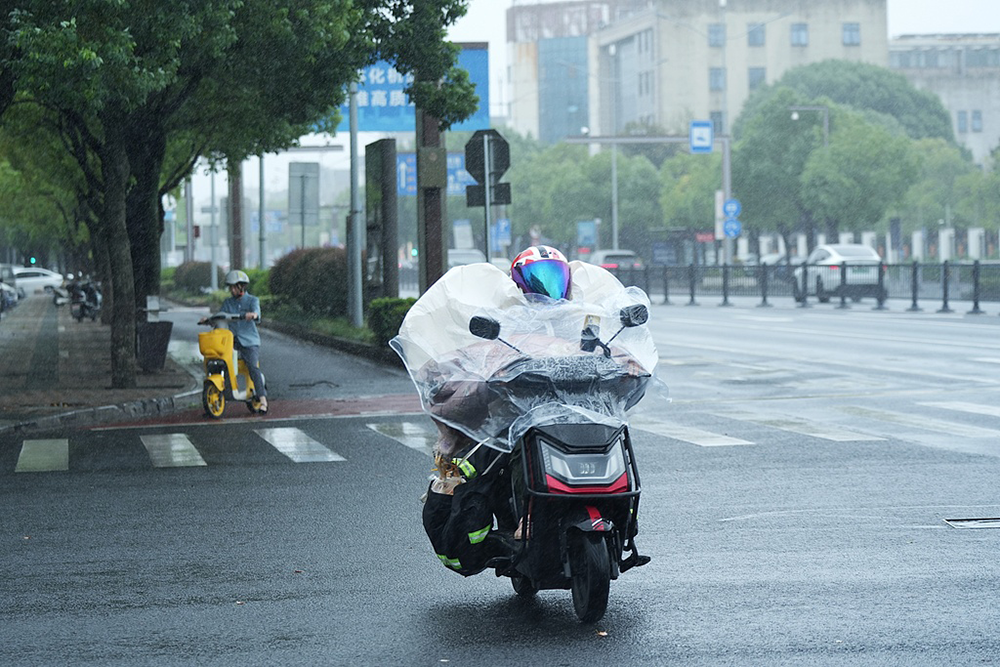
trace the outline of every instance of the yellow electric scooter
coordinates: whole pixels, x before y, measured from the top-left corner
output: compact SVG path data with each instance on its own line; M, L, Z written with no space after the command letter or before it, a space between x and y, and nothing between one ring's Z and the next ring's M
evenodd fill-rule
M199 349L204 358L206 378L203 385L202 402L206 415L215 418L222 417L227 399L244 402L252 414L260 411L260 402L243 358L239 359L234 374L234 334L222 324L227 320L238 320L242 318L240 314L217 313L207 318L206 324L212 326L213 330L199 333ZM245 389L241 391L237 379L237 374L242 377Z

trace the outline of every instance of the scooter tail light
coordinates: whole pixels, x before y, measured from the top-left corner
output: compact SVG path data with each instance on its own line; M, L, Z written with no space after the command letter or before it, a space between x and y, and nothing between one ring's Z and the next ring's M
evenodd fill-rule
M546 483L549 491L553 493L574 494L606 494L623 493L629 491L629 485L627 473L623 473L616 481L609 485L605 486L571 486L563 482L548 473L546 476Z

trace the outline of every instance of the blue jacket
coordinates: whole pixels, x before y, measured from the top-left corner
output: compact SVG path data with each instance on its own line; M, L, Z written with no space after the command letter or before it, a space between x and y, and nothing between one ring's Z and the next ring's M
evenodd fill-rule
M255 313L258 321L261 315L259 298L246 293L241 297L229 297L224 300L220 312L244 315L249 312ZM257 321L242 320L228 322L229 329L233 332L236 341L243 347L260 346L260 338L257 326Z

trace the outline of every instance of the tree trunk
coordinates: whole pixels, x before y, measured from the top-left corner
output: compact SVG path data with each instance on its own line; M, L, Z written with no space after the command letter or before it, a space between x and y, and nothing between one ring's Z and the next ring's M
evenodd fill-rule
M109 130L99 153L104 184L104 204L101 224L110 242L107 244L110 275L112 282L112 308L111 343L112 387L120 389L136 387L135 351L136 331L135 287L131 252L129 247L126 220L127 185L130 173L124 138L115 130L121 126L116 118L103 123Z
M151 294L158 294L161 268L160 253L160 240L163 230L163 218L159 192L159 181L165 154L166 140L162 133L150 130L149 125L139 124L143 129L141 140L134 136L128 143L128 160L131 174L135 180L127 195L126 206L126 224L132 255L136 308L140 319L144 320L144 311L138 310L145 306L145 297Z

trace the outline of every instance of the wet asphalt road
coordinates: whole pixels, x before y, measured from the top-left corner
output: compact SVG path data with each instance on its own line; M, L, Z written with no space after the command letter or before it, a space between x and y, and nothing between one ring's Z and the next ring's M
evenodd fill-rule
M21 441L0 441L0 663L15 665L455 665L802 665L990 665L1000 653L995 631L998 531L950 527L943 519L1000 516L996 479L1000 469L1000 394L997 322L966 317L907 319L901 313L654 307L653 321L674 403L637 414L634 437L643 479L640 546L654 561L613 581L608 613L596 626L577 623L568 591L543 591L535 601L517 600L506 581L485 573L466 580L439 566L419 525L419 500L431 465L418 436L427 419L413 413L258 419L236 413L222 423L199 421L51 434L69 440L69 471L15 473ZM405 374L270 336L269 381L275 396L336 400L358 392L371 397L410 390ZM180 432L199 450L205 466L154 468L141 436ZM261 438L267 428L296 429L343 459L296 464Z

